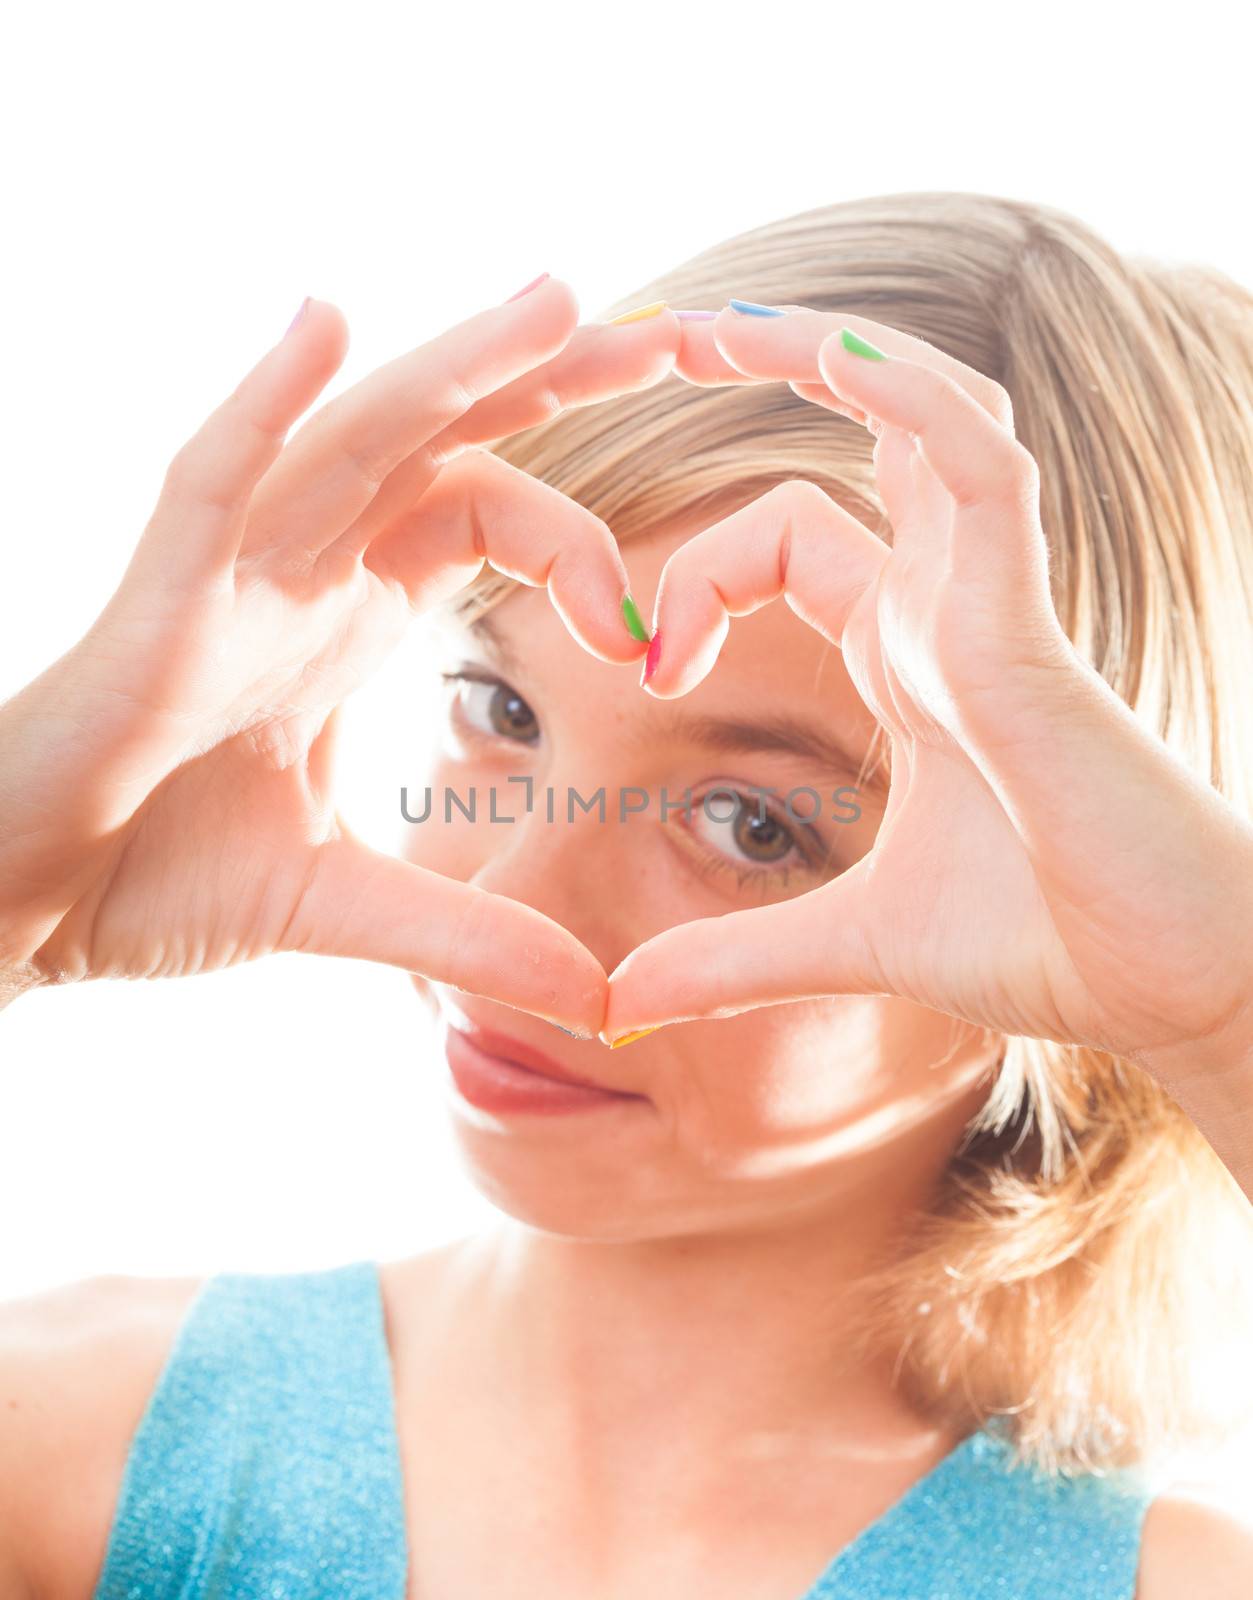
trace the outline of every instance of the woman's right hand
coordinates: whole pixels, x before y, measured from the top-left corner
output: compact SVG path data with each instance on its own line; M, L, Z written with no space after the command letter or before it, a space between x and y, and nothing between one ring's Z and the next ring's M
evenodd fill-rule
M632 324L579 326L572 292L551 278L525 295L481 313L380 369L321 408L287 441L287 433L341 365L347 346L346 322L332 304L317 301L172 459L156 508L116 591L82 640L0 709L0 980L37 982L190 974L290 949L386 962L593 1034L604 1016L605 972L576 938L533 909L374 851L353 836L335 811L328 787L338 703L375 668L416 614L459 590L488 564L548 592L573 635L599 659L635 663L646 648L626 629L620 608L628 577L609 528L583 508L477 447L538 423L560 410L651 384L671 370L680 326L669 311Z

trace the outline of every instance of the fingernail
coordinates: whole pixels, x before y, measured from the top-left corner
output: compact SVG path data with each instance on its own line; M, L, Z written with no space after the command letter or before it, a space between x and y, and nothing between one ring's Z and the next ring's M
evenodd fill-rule
M639 308L634 309L611 319L609 325L619 325L647 319L657 315L666 308L666 302L661 300Z
M511 303L525 296L544 282L552 275L548 272L544 272L534 279L524 287L509 297L505 303Z
M780 309L733 298L728 303L733 310L742 315L763 316L772 317L786 314Z
M629 592L623 598L621 604L622 612L627 628L636 639L645 642L649 642L650 636L637 607Z
M676 310L674 314L680 321L699 321L716 320L718 313L714 311L696 309L698 310Z
M588 1033L582 1033L566 1028L559 1024L551 1024L564 1034L574 1039L586 1041L590 1036Z
M656 1027L648 1027L624 1035L610 1042L609 1049L617 1048L631 1043L656 1031Z
M852 353L871 359L880 360L888 359L885 353L877 347L862 338L845 326L841 331L841 341L844 348Z
M645 661L643 672L642 682L647 683L655 671L660 657L661 637L659 629L651 639Z
M308 308L311 302L311 297L306 296L296 314L286 329L283 337L285 338L301 323L305 316Z

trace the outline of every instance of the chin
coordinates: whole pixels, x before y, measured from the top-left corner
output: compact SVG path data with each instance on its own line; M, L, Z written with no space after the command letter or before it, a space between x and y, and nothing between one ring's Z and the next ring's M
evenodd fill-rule
M563 1151L526 1140L514 1131L490 1135L455 1118L455 1135L463 1167L477 1191L499 1212L530 1227L565 1238L601 1242L634 1242L679 1230L657 1215L657 1201L642 1193L633 1195L630 1173L638 1180L640 1165L625 1158L621 1164L605 1160L603 1151L586 1162L573 1160L569 1148Z

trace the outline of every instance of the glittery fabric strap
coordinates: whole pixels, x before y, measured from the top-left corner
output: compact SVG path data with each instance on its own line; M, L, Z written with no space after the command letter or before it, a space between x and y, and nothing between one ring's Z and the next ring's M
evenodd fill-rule
M403 1495L391 1372L376 1263L363 1261L325 1271L277 1275L220 1273L203 1283L182 1324L131 1444L96 1600L404 1600L407 1566Z
M975 1433L835 1559L803 1600L1045 1600L1134 1600L1142 1523L1153 1494L1148 1478L1134 1471L1056 1479L1022 1466L1011 1468L1008 1446L987 1432Z

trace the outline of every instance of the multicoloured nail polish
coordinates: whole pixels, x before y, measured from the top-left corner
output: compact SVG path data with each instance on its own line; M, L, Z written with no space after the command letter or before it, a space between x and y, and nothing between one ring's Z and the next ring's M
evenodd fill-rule
M548 272L544 272L514 294L509 297L505 303L512 303L528 294L547 280L552 275Z
M617 1048L629 1044L646 1036L657 1030L656 1027L648 1027L624 1035L610 1042L609 1049Z
M296 314L286 329L283 337L286 338L304 319L311 301L311 297L306 296Z
M627 627L633 637L642 642L650 642L650 636L637 607L629 592L623 598L621 604L622 613Z
M716 320L718 313L715 311L695 309L697 310L676 310L674 314L680 321L701 321Z
M662 300L629 311L611 319L608 325L620 325L643 320L656 316L666 308L666 302Z
M876 360L888 360L886 353L862 338L845 326L841 331L841 341L844 349L857 355Z
M733 298L728 303L733 310L742 315L761 316L771 317L785 315L784 311L780 309Z
M647 683L654 673L659 660L661 643L661 634L659 629L652 637L645 660L642 679L642 683Z

